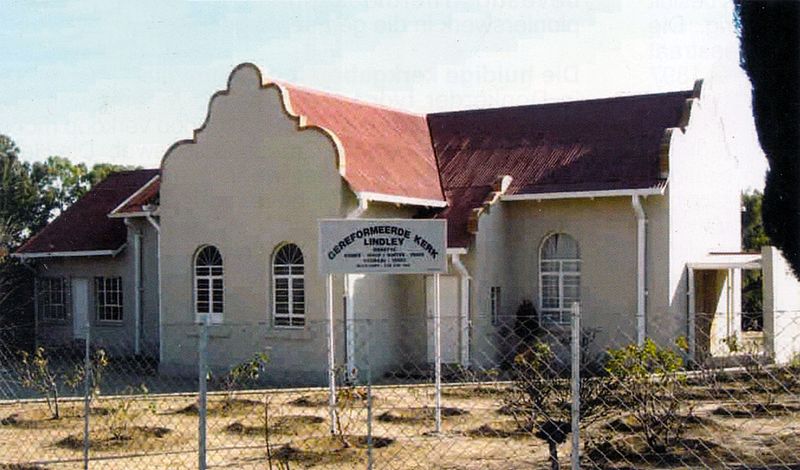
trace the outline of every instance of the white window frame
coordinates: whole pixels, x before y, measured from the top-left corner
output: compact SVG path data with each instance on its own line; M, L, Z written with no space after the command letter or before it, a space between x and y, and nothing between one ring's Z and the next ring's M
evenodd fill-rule
M294 243L284 243L275 248L271 261L272 297L272 323L275 328L296 329L303 329L306 325L306 306L307 302L305 284L305 261L303 251L300 246ZM303 259L301 263L291 264L277 264L277 258L283 249L291 245L295 246ZM278 280L286 280L287 286L287 301L288 313L279 313L277 308L278 304ZM302 281L302 293L303 297L302 308L297 308L295 300L295 287L294 285L296 280ZM276 274L276 268L277 266L289 268L289 274Z
M94 278L95 288L95 299L96 321L100 323L107 323L118 324L124 322L123 282L121 276L97 276ZM116 302L111 302L110 297L116 292ZM118 312L118 319L116 314Z
M222 324L224 317L225 287L224 276L224 259L219 248L215 245L203 245L196 250L192 263L193 287L193 308L195 315L195 321L200 323L207 319L208 324ZM216 250L219 255L220 260L220 264L209 266L208 274L198 274L198 259L200 255L207 248L212 248ZM208 312L198 312L198 294L200 290L199 284L201 280L207 281L207 288L205 288L208 294ZM214 311L214 287L215 281L219 281L221 285L220 289L222 297L222 306L220 311ZM219 274L213 274L212 268L219 267Z
M68 278L60 275L55 277L40 277L38 280L37 293L39 304L39 314L42 321L47 322L66 322L70 317L70 284ZM53 316L48 313L54 310L61 310L61 315ZM60 294L55 297L60 297L60 302L53 302L54 298L53 293ZM54 284L58 284L58 289L53 289Z
M562 232L555 232L546 235L540 244L538 252L539 266L539 307L538 312L540 324L545 325L566 325L570 324L571 318L570 305L565 305L564 296L564 281L566 277L573 277L577 278L578 297L576 301L580 302L581 276L581 269L582 263L580 257L580 246L576 238L569 234ZM557 258L543 259L543 250L546 244L552 237L558 235L563 235L568 236L574 240L578 250L578 258ZM544 278L547 276L555 276L557 281L558 291L558 307L544 307ZM557 263L558 270L543 271L543 262L552 263ZM577 270L564 270L564 263L573 263L577 266ZM547 314L558 314L558 318L554 320L548 317Z
M502 290L501 286L491 286L490 289L490 316L492 325L499 325L500 321L502 301Z

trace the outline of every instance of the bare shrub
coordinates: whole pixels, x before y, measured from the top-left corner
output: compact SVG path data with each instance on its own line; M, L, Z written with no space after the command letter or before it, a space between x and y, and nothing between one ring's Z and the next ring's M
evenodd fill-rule
M571 431L571 410L572 396L570 380L571 366L558 359L554 353L550 345L537 338L534 343L515 357L512 367L512 384L504 400L503 409L512 416L521 430L528 432L547 442L551 469L559 469L557 445L565 443ZM590 366L596 362L587 354L582 354L580 381L580 408L581 426L587 426L600 417L607 405L602 395L605 390L604 378ZM589 331L581 335L581 348L584 353L588 351L596 332Z

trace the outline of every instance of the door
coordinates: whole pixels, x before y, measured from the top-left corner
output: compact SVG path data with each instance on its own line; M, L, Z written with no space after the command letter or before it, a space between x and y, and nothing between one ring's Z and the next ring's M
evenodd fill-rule
M73 321L73 334L75 339L86 339L86 323L88 319L88 304L89 284L87 278L72 278L71 283L72 311Z
M441 322L440 331L442 363L449 364L459 363L459 339L460 335L459 326L459 297L458 293L459 285L458 276L440 276L440 308ZM429 275L426 279L427 319L427 356L429 362L434 362L435 358L434 349L434 277Z

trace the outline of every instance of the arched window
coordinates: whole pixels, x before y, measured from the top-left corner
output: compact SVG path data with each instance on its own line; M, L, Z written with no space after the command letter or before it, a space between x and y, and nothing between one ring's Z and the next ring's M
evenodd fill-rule
M273 285L273 317L275 326L290 327L303 327L305 323L304 259L302 252L297 245L289 243L283 245L275 252L272 263Z
M208 244L197 251L194 261L194 298L196 318L200 320L207 315L210 323L222 323L224 299L223 266L223 259L218 249Z
M539 286L540 314L543 323L553 323L564 324L570 322L570 308L573 303L580 301L580 276L581 264L578 244L575 239L565 233L556 233L547 237L543 242L540 249L540 273Z

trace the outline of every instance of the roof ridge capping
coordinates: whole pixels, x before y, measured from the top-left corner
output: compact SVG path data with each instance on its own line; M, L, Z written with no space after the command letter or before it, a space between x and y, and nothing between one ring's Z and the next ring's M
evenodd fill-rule
M617 101L632 100L658 96L686 94L691 91L694 97L699 97L697 87L697 82L703 83L703 79L698 79L695 83L693 90L681 90L650 93L643 93L630 95L610 96L598 98L581 99L565 101L556 101L541 103L530 103L505 106L444 111L428 113L426 116L438 116L456 114L465 114L509 110L534 107L538 108L557 107L569 106L590 103L598 103L608 101Z
M691 97L685 100L681 117L677 127L666 128L662 137L659 153L659 176L663 179L668 179L669 175L669 157L673 142L673 138L678 135L684 135L691 124L696 110L702 108L701 99L706 93L704 83L706 82L702 78L696 80L694 84Z
M426 117L427 113L420 113L396 107L364 100L345 95L324 90L272 77L264 77L267 84L275 84L286 87L293 88L299 91L315 94L358 105L370 107L392 112L414 116L422 118Z

